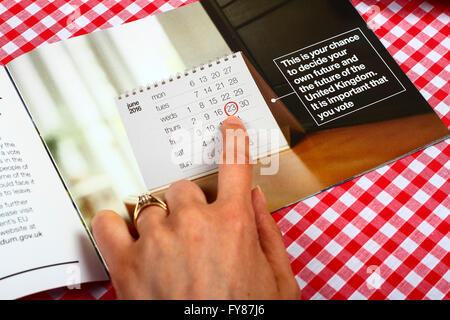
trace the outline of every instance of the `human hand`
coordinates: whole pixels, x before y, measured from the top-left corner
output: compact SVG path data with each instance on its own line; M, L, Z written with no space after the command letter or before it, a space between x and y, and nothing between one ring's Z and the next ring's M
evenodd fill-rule
M223 161L219 168L218 195L214 203L208 204L202 191L194 182L182 181L173 184L165 194L170 213L157 206L151 206L144 209L137 220L137 229L139 236L136 240L130 232L127 224L116 212L104 211L97 214L92 223L94 237L107 263L118 298L125 299L300 299L300 291L291 269L280 231L268 210L264 194L259 188L252 189L252 167L248 150L249 141L243 124L237 117L231 117L224 122L222 128L224 145L223 159L244 159L245 163L239 164ZM224 132L241 132L245 137L246 149L236 147L236 137Z

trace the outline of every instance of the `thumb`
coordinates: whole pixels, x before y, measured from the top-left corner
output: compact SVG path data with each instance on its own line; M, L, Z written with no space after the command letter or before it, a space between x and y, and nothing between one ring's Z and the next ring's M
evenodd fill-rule
M266 199L261 189L258 187L252 191L252 200L259 237L261 247L267 259L271 266L275 276L282 299L300 299L300 291L291 269L290 263L283 240L280 230L268 210Z
M114 274L126 260L126 257L130 247L135 242L129 230L127 223L116 213L112 211L101 211L96 215L92 221L92 227L93 235L111 273Z

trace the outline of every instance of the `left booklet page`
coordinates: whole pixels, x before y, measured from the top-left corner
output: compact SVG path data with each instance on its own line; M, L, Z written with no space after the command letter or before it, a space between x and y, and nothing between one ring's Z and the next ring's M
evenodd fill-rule
M13 299L57 287L76 287L79 283L108 280L107 273L88 232L58 172L15 87L6 70L3 67L0 71L0 262L0 299Z

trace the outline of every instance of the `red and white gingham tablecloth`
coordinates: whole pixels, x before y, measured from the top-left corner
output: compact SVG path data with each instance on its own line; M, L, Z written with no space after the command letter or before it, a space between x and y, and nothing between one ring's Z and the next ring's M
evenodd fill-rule
M449 215L450 209L450 139L377 170L275 213L274 217L282 230L294 273L303 293L303 299L450 299ZM396 0L351 0L390 52L448 127L450 123L450 53L450 4L437 0L420 1ZM120 0L74 0L70 1L50 0L1 0L0 5L0 63L5 64L20 55L46 43L53 42L131 21L174 8L193 1L171 0L138 1ZM34 295L34 299L109 299L116 298L111 284L85 284L81 290L58 289Z

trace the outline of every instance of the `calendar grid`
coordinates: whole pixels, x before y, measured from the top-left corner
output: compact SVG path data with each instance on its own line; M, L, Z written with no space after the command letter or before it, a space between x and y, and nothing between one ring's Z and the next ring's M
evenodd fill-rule
M288 145L264 98L258 88L244 60L242 53L235 53L235 58L226 60L220 63L214 63L206 70L191 73L189 77L173 81L160 92L156 99L152 93L134 94L117 100L120 113L142 172L154 160L154 167L159 168L161 163L165 163L165 171L172 173L174 178L169 178L170 182L182 179L187 179L205 173L210 167L203 157L207 156L211 161L215 152L211 144L210 137L218 133L219 126L227 116L235 115L243 120L249 133L255 130L254 144L255 157L259 158L262 154L272 154L280 149L279 147ZM171 158L170 164L162 155L159 163L141 147L138 142L142 135L157 137L151 149L157 149ZM267 144L262 138L263 130L274 130L279 132L276 143ZM165 177L160 177L159 182L154 182L154 178L158 173L154 172L148 179L152 184L148 183L147 188L152 190L168 183ZM185 103L191 96L195 96L194 100ZM136 108L131 113L130 106ZM202 149L198 148L198 141ZM205 135L205 130L210 133Z

